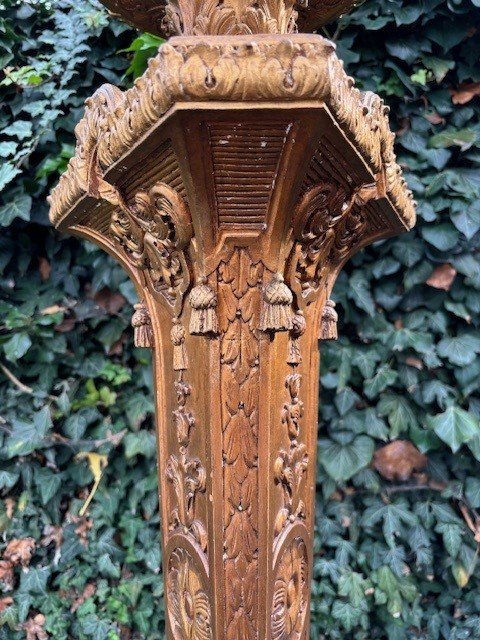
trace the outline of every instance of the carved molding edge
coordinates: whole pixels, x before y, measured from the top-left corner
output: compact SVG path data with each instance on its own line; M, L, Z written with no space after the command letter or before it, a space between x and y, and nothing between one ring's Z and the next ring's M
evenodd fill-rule
M209 37L209 42L178 38L172 43L163 45L143 76L137 80L134 87L124 92L111 85L103 85L86 103L85 116L76 127L77 151L50 198L52 223L56 226L83 195L96 195L88 178L95 164L101 175L149 131L176 101L256 101L322 100L360 151L372 169L384 183L386 194L391 198L407 228L412 227L415 221L415 203L398 166L393 148L394 135L389 128L388 109L377 95L370 92L364 93L355 88L353 79L347 76L331 42L319 36L260 36L253 42L244 36L221 41Z

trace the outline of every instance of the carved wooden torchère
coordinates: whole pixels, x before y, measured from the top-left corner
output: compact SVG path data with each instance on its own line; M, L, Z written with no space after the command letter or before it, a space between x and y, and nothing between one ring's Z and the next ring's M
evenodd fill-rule
M141 301L133 316L136 345L153 347L163 554L168 638L176 640L303 640L308 638L317 437L319 340L336 338L336 312L329 296L337 274L350 255L373 241L402 232L414 225L414 204L395 159L386 106L376 94L358 91L335 54L335 46L321 36L300 34L296 30L312 30L351 7L351 0L313 0L299 4L286 0L104 0L113 13L150 32L173 36L150 62L147 72L126 92L105 84L87 102L85 116L76 129L77 151L51 197L51 220L57 228L92 240L119 261L135 283Z

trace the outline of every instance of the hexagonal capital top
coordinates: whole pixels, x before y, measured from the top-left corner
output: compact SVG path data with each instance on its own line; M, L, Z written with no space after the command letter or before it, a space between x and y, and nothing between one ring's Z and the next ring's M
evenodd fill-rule
M348 11L356 4L355 0L161 0L102 0L112 13L141 30L162 36L183 35L238 35L291 33L298 30L304 32L313 31L322 25Z

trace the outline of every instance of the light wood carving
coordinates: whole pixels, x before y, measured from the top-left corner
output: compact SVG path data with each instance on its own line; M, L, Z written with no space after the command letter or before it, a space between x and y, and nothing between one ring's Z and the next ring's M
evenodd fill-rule
M230 35L272 33L291 33L297 30L297 18L302 31L312 31L329 21L350 10L355 5L355 0L156 0L105 0L104 4L109 8L112 14L123 19L140 29L160 36L187 35Z
M415 223L414 203L395 159L387 109L378 96L357 90L336 56L334 45L320 36L295 34L298 12L300 25L314 24L350 6L352 2L317 2L303 8L285 0L171 1L160 3L112 1L105 4L136 24L151 24L181 35L162 46L143 77L126 93L106 84L87 102L85 116L76 128L77 151L50 199L52 222L59 228L94 241L124 266L137 288L141 300L133 317L136 345L153 347L168 637L177 640L304 640L308 639L317 434L319 339L335 339L337 314L330 296L336 277L346 260L363 246L410 228Z

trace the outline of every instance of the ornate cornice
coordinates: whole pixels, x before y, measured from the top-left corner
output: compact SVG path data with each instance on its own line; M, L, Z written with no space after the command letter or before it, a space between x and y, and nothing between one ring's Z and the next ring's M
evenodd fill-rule
M174 0L102 0L112 13L140 29L160 36L185 35L229 35L269 33L274 34L295 32L297 17L302 31L313 31L327 22L350 10L356 1L350 0Z
M407 227L413 226L415 218L414 201L398 166L393 148L394 136L389 127L388 108L378 96L370 92L361 92L354 85L354 80L347 76L331 42L319 36L260 36L254 40L244 36L226 39L209 37L208 41L197 38L176 38L161 47L157 56L152 59L145 74L137 80L134 87L124 92L110 85L103 85L86 103L85 116L76 128L77 144L76 153L50 198L52 221L56 226L83 195L98 196L99 184L98 178L150 130L176 102L238 101L253 102L323 101L345 133L355 144L372 170L378 177Z

